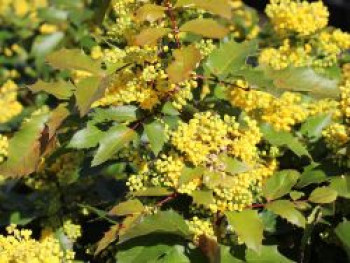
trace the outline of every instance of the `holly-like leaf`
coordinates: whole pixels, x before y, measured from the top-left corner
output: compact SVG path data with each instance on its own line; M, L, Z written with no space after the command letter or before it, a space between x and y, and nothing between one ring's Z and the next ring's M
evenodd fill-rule
M325 172L320 168L316 168L320 165L316 164L312 164L304 168L304 170L300 177L298 184L295 186L298 188L302 188L311 184L319 184L326 181L327 180L327 176Z
M337 226L335 229L335 233L339 239L342 243L348 255L348 258L350 258L350 221L345 221L341 223L337 225Z
M160 39L166 35L170 32L171 32L171 29L167 28L155 27L157 28L147 28L142 31L136 36L135 37L135 45L141 46L150 45L155 45L159 39Z
M191 20L182 25L179 30L183 32L188 32L200 35L209 38L220 39L226 36L229 32L228 28L218 23L216 20L207 18L199 18L197 19Z
M179 179L179 183L180 185L185 184L195 179L197 179L201 178L205 170L203 167L198 166L198 167L195 168L185 167L183 169Z
M263 193L264 197L268 200L272 200L277 199L289 193L292 188L296 183L299 178L300 174L297 171L293 170L281 170L283 171L276 172L274 175L267 179L267 180L263 187Z
M228 222L233 228L234 230L245 244L249 248L253 250L258 252L261 250L263 237L263 224L256 210L247 210L249 209L238 212L226 212L225 214L227 218Z
M261 126L261 130L264 136L264 139L268 141L271 144L279 147L284 146L288 148L300 157L302 156L306 156L310 157L310 155L308 151L304 145L295 137L290 133L289 132L281 131L276 131L271 125L265 124Z
M133 223L126 232L121 235L120 234L119 243L121 243L134 238L137 237L148 235L152 233L174 234L185 238L189 238L191 233L190 234L189 228L182 216L172 210L166 211L158 211L156 214L143 216L133 222Z
M296 209L293 203L287 200L277 200L266 205L266 209L280 216L285 219L289 222L300 227L305 228L306 221L304 216Z
M153 122L144 125L145 131L149 140L151 148L154 154L157 156L158 154L162 149L167 139L167 137L165 133L165 128L164 124L157 120L154 120Z
M290 260L278 252L277 246L262 246L260 253L250 249L247 249L246 254L246 262L249 263L277 263L292 263L295 261Z
M169 78L169 80L173 83L178 83L182 81L187 80L190 76L191 72L196 69L197 66L201 59L201 56L199 50L194 47L193 45L185 47L175 50L174 53L175 60L168 66L167 71Z
M36 93L41 91L45 91L45 92L54 96L59 99L63 100L67 100L68 99L72 96L74 88L75 88L73 84L69 81L59 80L55 82L50 83L39 80L39 81L29 87L29 89Z
M246 164L236 159L230 157L225 154L221 154L219 157L219 160L223 163L225 167L224 169L225 171L234 175L234 174L243 173L248 171L252 168Z
M266 74L273 80L275 87L283 90L303 92L307 92L311 96L318 98L338 98L340 92L338 86L338 80L334 79L330 79L317 73L311 68L301 68L303 67L295 68L291 67L283 70L278 71L266 70Z
M164 13L166 9L165 7L153 4L145 4L139 8L136 12L135 18L140 21L146 21L153 22L158 20L164 17Z
M221 44L219 48L213 51L209 56L207 60L206 66L210 72L221 79L225 79L231 74L233 74L244 66L246 65L246 61L249 55L254 54L257 50L257 45L255 41L244 42L242 43L238 43L234 41L230 41Z
M5 176L12 177L19 177L28 175L35 171L38 164L40 158L42 145L41 144L40 139L42 136L42 132L44 131L45 125L49 118L49 114L41 114L33 117L28 121L23 124L18 132L16 132L9 142L8 157L7 161L0 166L0 173Z
M92 162L92 166L96 166L110 159L115 154L124 147L131 141L136 137L135 131L125 126L119 125L120 126L115 126L106 132L104 134L101 140L100 139L99 147L96 153Z
M79 49L63 49L50 53L46 58L47 62L54 68L62 70L66 69L71 70L80 70L89 72L95 74L101 73L101 66L99 62L94 60L89 56L85 54Z
M119 224L112 226L106 233L105 231L103 238L97 243L97 247L95 253L95 255L97 255L102 251L105 249L112 243L116 240L118 236Z
M273 87L273 81L269 78L268 78L263 70L258 67L256 68L249 67L245 67L233 73L233 75L241 77L243 77L250 85L259 87L260 88L269 88Z
M92 125L88 125L86 128L79 131L75 133L68 146L68 147L72 148L81 149L86 149L94 147L96 147L103 136L104 132L97 128L96 126Z
M329 187L336 191L338 196L350 199L350 176L335 176L337 177L333 177L330 179L330 183Z
M309 117L302 125L300 131L302 134L310 138L317 139L318 139L322 136L322 132L324 128L326 128L331 122L332 116L333 115L329 113L327 114L322 114L314 116Z
M144 190L140 190L136 192L133 193L133 196L150 196L154 197L159 196L168 196L172 194L174 192L172 192L166 188L162 187L151 187Z
M105 108L97 108L92 115L93 120L91 120L95 123L98 123L108 121L115 121L120 122L131 121L135 121L137 118L136 114L137 108L136 106L130 105L124 105L122 106L113 107Z
M191 195L193 198L193 202L199 205L206 205L206 206L214 203L213 191L207 190L209 191L202 190L192 191Z
M112 208L108 213L108 215L115 216L122 216L129 215L133 214L140 213L144 210L144 207L142 203L137 199L133 199L120 203Z
M228 0L204 0L206 1L200 0L178 0L175 6L175 8L184 7L191 7L189 8L195 7L206 10L207 11L213 14L218 15L222 17L227 19L231 19L232 14L231 11L231 6Z
M337 197L337 191L329 187L319 187L312 191L309 197L309 201L313 202L314 203L324 204L327 203L331 203L335 201Z

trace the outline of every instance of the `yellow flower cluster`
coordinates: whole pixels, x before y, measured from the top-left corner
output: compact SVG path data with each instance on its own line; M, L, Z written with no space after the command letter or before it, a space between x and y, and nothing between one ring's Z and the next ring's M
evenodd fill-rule
M46 0L1 0L0 3L0 16L3 15L8 15L9 12L13 12L17 16L22 17L28 14L35 16L38 8L46 7L48 5L48 1Z
M328 25L328 21L329 13L325 5L320 1L309 3L307 1L291 0L271 0L266 9L266 13L269 18L274 26L275 30L280 33L287 33L291 32L299 34L305 36L312 34Z
M4 123L8 121L17 115L22 111L22 106L17 100L17 95L18 87L13 81L9 80L0 88L0 123Z
M9 147L8 138L5 136L0 134L0 164L4 161L8 154L8 145Z
M340 108L342 115L348 120L350 120L350 79L348 80L346 80L344 84L340 86L341 95Z
M168 155L162 154L159 159L156 160L155 164L156 170L158 173L156 177L152 178L152 183L156 186L162 184L163 184L168 187L178 188L177 187L179 178L185 165L182 158L180 157L176 154L170 154Z
M197 42L196 41L195 46L200 52L202 57L207 57L216 47L214 43L213 44L213 40L209 39L205 40L206 39L203 39L199 42Z
M32 231L24 229L19 231L16 226L12 225L7 228L8 235L6 236L0 235L0 262L3 263L50 263L73 262L74 258L74 252L70 250L63 251L60 246L59 241L52 236L46 237L39 241L32 238Z
M329 147L331 149L336 150L343 146L350 141L350 131L348 126L341 124L337 123L333 123L325 129L322 133L328 148Z
M63 225L63 230L65 234L68 238L74 242L75 241L82 236L82 233L81 226L77 224L75 224L70 220L66 220Z
M201 236L205 236L214 240L216 240L216 237L214 231L213 224L208 220L201 219L196 216L195 216L190 220L186 221L192 234L193 234L193 242L198 245L199 239Z

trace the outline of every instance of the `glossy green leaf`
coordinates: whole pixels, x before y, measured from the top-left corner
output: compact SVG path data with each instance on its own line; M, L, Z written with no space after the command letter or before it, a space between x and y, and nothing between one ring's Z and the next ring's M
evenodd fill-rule
M207 206L214 203L215 199L214 201L213 191L203 190L192 191L191 195L193 198L193 202L199 205L205 205Z
M350 258L350 221L345 221L339 224L338 224L334 231L335 231L335 233L343 245L348 255L348 258Z
M225 167L224 169L225 171L234 175L234 174L243 173L249 171L251 168L246 164L236 159L230 157L225 154L221 154L219 157L219 159Z
M319 203L321 204L330 203L336 200L337 196L337 191L329 187L319 187L312 191L309 197L309 201L313 202L314 203Z
M246 262L249 263L292 263L295 261L290 260L284 256L278 251L277 246L262 246L260 253L257 252L250 249L247 249L246 254Z
M204 0L206 1L200 0L178 0L176 3L175 8L184 7L194 7L198 8L203 9L213 14L218 15L222 17L227 19L231 19L232 14L231 13L231 6L228 0Z
M106 132L104 134L102 138L99 143L99 147L96 153L92 162L92 166L96 166L103 163L111 158L120 150L136 137L136 132L131 129L125 126L119 125L120 126L115 126Z
M317 164L312 164L304 168L304 170L300 177L298 184L295 186L298 188L302 188L311 184L319 184L326 181L327 180L327 176L325 172L320 168L319 169Z
M114 106L107 108L97 108L95 109L93 115L92 113L93 122L98 123L100 122L111 121L123 122L128 121L135 121L137 118L136 114L137 108L136 106L130 105L124 105L122 106Z
M226 212L225 214L229 223L237 234L246 245L249 248L253 250L258 252L261 250L263 237L263 224L256 210L247 210L249 209L238 212Z
M119 216L132 215L130 214L141 213L144 209L144 207L142 203L137 199L131 199L124 202L118 204L111 209L108 213L110 215L115 216L113 215Z
M333 177L330 179L330 183L329 187L336 191L338 196L350 199L350 176L335 176L337 177Z
M295 207L293 203L287 200L277 200L266 205L266 209L285 219L289 222L300 227L305 228L306 222L305 218Z
M183 169L179 179L179 183L180 185L185 184L195 179L197 179L201 178L205 170L204 168L199 166L195 168L186 167L186 165Z
M243 261L233 256L231 252L230 253L231 248L228 246L221 245L220 248L220 263L243 263Z
M154 120L153 122L144 125L145 131L149 140L152 151L157 156L162 149L167 139L167 137L165 133L165 128L164 124L157 120Z
M302 134L310 138L314 138L317 139L321 137L323 129L327 127L331 122L332 116L332 114L321 114L319 115L313 116L308 118L302 125L300 131Z
M182 25L179 30L183 32L188 32L200 35L209 38L219 39L225 37L229 32L229 30L225 27L217 22L216 20L207 18L196 18L198 19L191 20Z
M283 171L276 172L274 175L267 179L267 180L263 187L263 193L264 197L268 200L272 200L277 199L289 193L292 188L296 183L299 178L300 174L297 171L293 170L281 170Z
M91 148L97 146L104 134L105 133L96 127L96 126L92 125L88 125L86 128L79 131L75 133L70 142L68 146L68 147L73 148L80 149L84 149Z
M136 192L133 193L133 196L152 196L154 197L159 196L168 196L172 194L173 192L168 190L167 188L161 187L150 187L144 190L140 190Z

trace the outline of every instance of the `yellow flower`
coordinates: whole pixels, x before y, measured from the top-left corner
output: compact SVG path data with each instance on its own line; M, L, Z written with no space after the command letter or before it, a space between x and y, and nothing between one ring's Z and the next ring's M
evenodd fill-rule
M22 111L22 106L17 100L17 93L18 87L13 81L9 80L0 88L0 123L4 123L8 121L17 115Z

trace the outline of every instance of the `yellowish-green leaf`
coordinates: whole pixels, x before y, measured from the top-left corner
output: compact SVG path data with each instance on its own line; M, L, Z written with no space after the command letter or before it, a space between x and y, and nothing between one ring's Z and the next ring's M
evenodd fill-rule
M218 23L216 20L207 18L199 18L187 22L181 26L179 30L183 32L189 32L203 36L209 38L220 39L226 36L229 32L228 28Z
M144 210L144 207L142 203L137 199L133 199L120 203L112 208L108 213L109 215L114 216L122 216L129 215L133 214L140 213Z
M164 17L164 13L166 9L165 7L153 4L144 4L143 6L139 8L136 12L136 19L140 21L146 21L153 22L160 19Z
M341 197L350 199L350 176L335 176L337 177L332 177L330 183L329 187L337 191L338 196L342 196Z
M71 148L80 149L86 149L91 148L97 146L100 140L103 136L104 132L97 128L96 126L92 125L88 125L86 128L79 131L75 133L69 144L70 149Z
M290 260L278 252L277 246L262 246L260 253L254 251L249 249L246 252L246 262L249 263L294 263L294 261Z
M245 244L249 248L253 250L258 252L261 250L263 237L263 224L256 210L247 210L249 209L238 212L226 212L225 214L227 218L228 222L233 228L234 230Z
M167 137L165 133L165 126L160 121L156 120L152 122L144 125L145 131L149 140L153 153L156 155L161 151L166 141Z
M185 80L189 79L190 76L192 71L195 70L201 59L200 51L193 46L188 46L174 51L174 54L175 60L168 66L167 71L169 78L169 80L173 83L178 83Z
M54 96L59 99L65 100L70 98L73 93L74 88L75 88L73 84L70 82L59 79L58 81L49 83L50 82L45 82L41 80L37 81L34 85L29 86L30 90L31 90L36 93L42 91L44 91Z
M219 159L225 167L224 169L225 171L234 175L234 174L243 173L249 171L251 168L246 164L236 159L232 158L225 154L221 154L219 157Z
M277 200L266 205L266 209L280 216L285 219L289 222L300 227L305 228L306 221L304 216L296 209L293 203L287 200Z
M116 240L118 236L119 224L113 226L106 232L105 233L102 239L97 243L97 247L95 253L96 256L98 254L105 249L112 243Z
M141 46L150 45L155 45L159 39L160 39L166 35L170 32L171 32L171 29L167 28L155 27L157 28L149 28L145 29L142 31L136 36L135 37L135 45Z
M208 190L210 191L201 190L203 191L198 190L192 192L191 195L193 198L193 202L199 205L209 205L214 203L213 191Z
M181 175L179 179L179 183L180 185L185 184L195 179L197 179L201 178L205 170L203 167L197 166L199 167L194 168L184 167L182 171Z
M172 194L174 192L169 191L167 188L159 187L151 187L144 190L141 190L133 193L134 196L168 196Z
M314 203L321 203L319 204L331 203L335 201L337 197L337 191L329 187L319 187L312 191L309 197L309 201L313 202Z
M232 14L231 11L231 6L228 0L178 0L175 6L175 8L182 7L195 7L206 10L207 11L213 14L218 15L222 17L227 19L231 19Z

